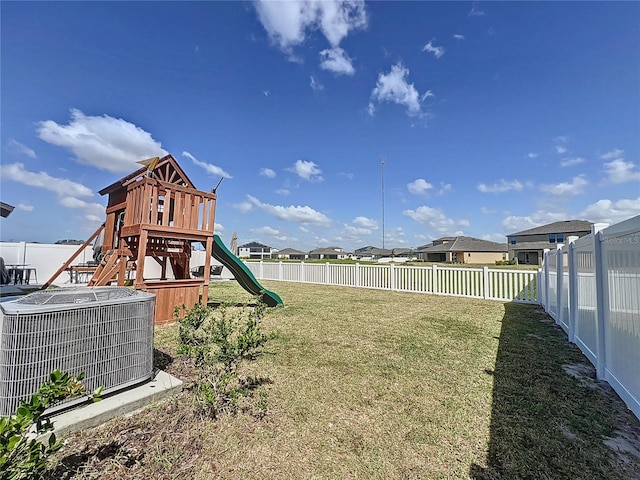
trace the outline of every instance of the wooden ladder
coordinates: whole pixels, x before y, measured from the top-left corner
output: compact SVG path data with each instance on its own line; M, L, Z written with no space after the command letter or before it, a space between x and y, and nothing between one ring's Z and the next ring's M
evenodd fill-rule
M117 280L119 285L124 284L124 275L126 271L128 258L133 254L128 248L120 248L118 249L108 250L101 261L88 284L88 286L104 286L110 284L112 281Z

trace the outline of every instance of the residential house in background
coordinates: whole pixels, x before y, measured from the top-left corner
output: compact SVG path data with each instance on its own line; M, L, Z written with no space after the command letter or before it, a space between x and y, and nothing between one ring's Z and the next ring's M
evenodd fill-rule
M327 247L317 248L313 250L308 253L308 259L345 259L350 257L350 255L344 252L342 248L334 246Z
M455 237L443 237L433 241L432 243L417 248L414 252L416 258L431 262L445 262L475 264L484 264L507 259L508 253L508 245L464 236L457 236Z
M253 241L240 246L239 245L237 255L239 258L260 259L271 259L273 254L279 251L276 249L258 242Z
M392 252L388 249L384 249L372 246L366 246L355 250L354 253L354 258L361 260L370 261L374 261L380 258L386 257L390 257Z
M507 235L509 254L509 259L516 259L518 264L540 265L542 261L544 249L551 249L556 248L557 244L564 244L569 236L574 236L581 237L591 233L593 223L582 220L566 220L552 223Z
M307 253L291 248L286 248L278 251L275 255L278 259L300 260L303 260L307 258Z

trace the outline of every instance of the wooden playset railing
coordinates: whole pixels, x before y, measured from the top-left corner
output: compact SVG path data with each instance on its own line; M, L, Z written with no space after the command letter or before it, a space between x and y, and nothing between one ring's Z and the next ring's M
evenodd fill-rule
M144 178L128 187L127 196L127 203L122 230L122 236L137 235L141 229L163 231L169 230L173 233L187 235L201 235L203 231L212 234L214 226L214 219L216 195L198 191L172 184L161 183L151 178Z

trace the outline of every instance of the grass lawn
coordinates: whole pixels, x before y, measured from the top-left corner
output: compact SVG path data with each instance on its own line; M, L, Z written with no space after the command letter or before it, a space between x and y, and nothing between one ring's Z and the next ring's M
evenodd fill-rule
M262 479L266 478L363 479L516 479L625 479L640 478L640 457L615 451L608 445L640 449L640 423L608 387L594 381L586 359L536 306L437 296L290 283L264 282L265 287L280 294L287 307L269 310L263 328L276 333L259 358L247 367L251 373L269 381L260 387L267 400L266 414L256 415L254 410L215 419L194 416L189 365L176 354L177 325L156 328L157 365L185 380L185 391L173 400L157 405L134 417L115 420L106 425L71 436L59 454L52 478L195 479ZM218 282L210 290L210 300L244 302L252 300L235 282Z

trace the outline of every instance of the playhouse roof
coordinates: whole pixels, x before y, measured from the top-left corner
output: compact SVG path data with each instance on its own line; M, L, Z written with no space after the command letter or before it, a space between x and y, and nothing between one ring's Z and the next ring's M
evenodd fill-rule
M168 154L160 159L153 171L154 177L163 182L175 184L195 189L196 187L179 165L172 155ZM134 182L147 173L148 166L142 166L142 167L99 191L100 195L109 194Z

